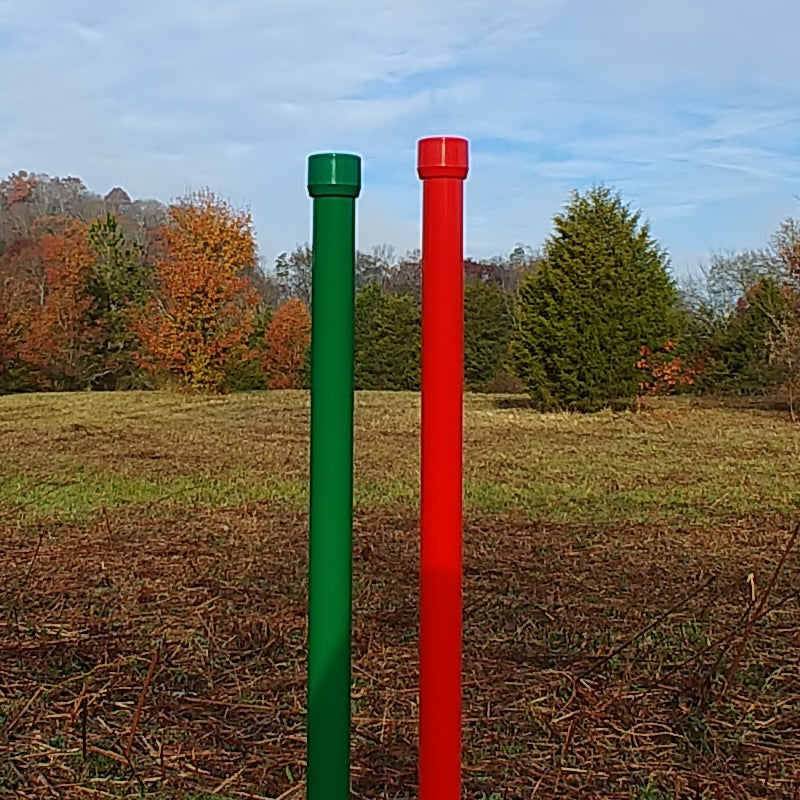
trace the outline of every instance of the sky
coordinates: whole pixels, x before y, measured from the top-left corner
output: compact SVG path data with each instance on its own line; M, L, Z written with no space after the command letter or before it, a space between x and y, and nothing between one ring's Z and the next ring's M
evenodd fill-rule
M465 253L477 259L508 253L518 243L540 248L572 193L601 183L614 189L649 222L653 234L670 255L676 277L692 273L713 253L763 247L783 218L800 216L800 3L787 0L421 0L140 0L130 3L95 0L0 0L0 173L31 172L80 177L90 189L103 194L120 185L135 199L156 198L166 203L204 186L252 212L261 254L269 264L279 254L309 240L311 207L305 184L307 156L315 152L353 152L363 156L363 190L358 202L358 245L363 251L387 242L400 253L420 245L420 185L415 171L416 140L428 135L459 135L470 139L471 172L466 183Z

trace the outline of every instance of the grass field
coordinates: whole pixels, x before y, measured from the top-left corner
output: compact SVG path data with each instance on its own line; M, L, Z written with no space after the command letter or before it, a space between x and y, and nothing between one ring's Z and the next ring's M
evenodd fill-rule
M465 501L464 796L476 800L527 800L531 798L800 798L800 546L794 539L800 492L800 430L781 409L722 406L682 399L659 401L637 413L537 414L517 398L470 395L465 398ZM0 396L0 797L301 798L303 793L308 395L297 391L207 398L155 393ZM356 398L356 464L353 797L414 798L416 782L416 601L419 399L415 394L363 393Z

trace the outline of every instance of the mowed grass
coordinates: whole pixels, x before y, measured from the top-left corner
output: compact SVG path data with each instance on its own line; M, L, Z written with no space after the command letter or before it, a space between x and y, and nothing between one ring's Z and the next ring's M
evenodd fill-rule
M466 511L496 513L514 511L545 521L650 523L660 520L700 525L752 515L791 513L800 501L800 429L781 411L698 403L689 398L661 400L636 413L606 411L595 414L541 414L525 406L522 398L467 394L464 401L464 482ZM132 508L159 514L168 508L235 507L265 500L300 511L307 503L309 440L309 394L298 390L204 397L152 392L12 395L0 397L0 519L81 521L103 508ZM366 392L356 394L355 503L363 511L416 507L419 493L419 394Z

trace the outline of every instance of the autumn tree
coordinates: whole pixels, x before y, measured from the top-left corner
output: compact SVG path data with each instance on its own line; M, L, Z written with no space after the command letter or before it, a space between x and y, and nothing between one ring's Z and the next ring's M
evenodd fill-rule
M537 270L542 260L542 256L540 252L527 245L517 243L504 261L506 268L507 276L504 283L504 288L515 292L525 276L531 274Z
M359 251L356 254L355 272L354 277L356 291L370 284L376 284L386 289L398 264L398 260L394 248L390 245L382 244L373 247L369 252Z
M277 277L269 272L261 262L252 268L245 271L242 275L252 284L258 295L261 310L270 309L273 313L281 303L281 287L278 282Z
M480 261L470 258L466 258L463 263L464 265L464 277L465 285L476 284L489 284L501 287L503 286L504 272L504 264L494 261Z
M298 298L291 298L279 306L269 324L265 334L265 349L263 359L263 367L271 389L301 389L306 382L309 363L309 351L311 339L311 318L307 307L303 301Z
M787 218L780 225L771 238L771 250L778 265L793 281L796 285L800 285L800 220Z
M787 393L792 420L796 422L797 399L800 394L800 221L790 218L783 221L771 239L772 251L777 262L788 277L781 287L783 304L780 315L771 315L772 329L767 337L770 354L770 363L780 370L782 387Z
M0 257L0 390L7 392L36 388L35 383L29 380L21 379L20 372L26 370L19 354L19 348L23 332L28 329L29 319L25 311L39 306L44 300L46 289L41 256L37 241L31 235L12 240L6 244Z
M312 252L309 245L305 244L295 248L291 253L283 252L277 258L275 264L276 277L279 288L279 296L282 301L291 298L299 298L309 309L311 305L312 277Z
M421 253L419 249L409 251L395 262L384 281L385 287L388 293L394 295L411 297L418 305L421 301Z
M75 177L51 177L47 175L29 173L23 170L11 175L0 183L0 247L16 239L30 236L35 225L41 226L42 220L77 219L84 222L97 216L102 210L102 197L91 193L80 179Z
M697 378L703 372L703 362L698 358L685 357L675 352L676 345L674 341L668 340L655 352L645 345L640 345L640 358L636 365L641 373L639 386L640 396L668 395L676 393L695 384Z
M7 384L9 372L14 362L17 351L16 342L17 338L12 321L12 279L10 275L3 275L0 271L0 391Z
M29 281L21 287L20 295L27 295L12 312L12 320L21 332L19 356L37 370L45 387L60 390L81 388L91 382L97 366L94 357L97 343L102 334L101 327L90 313L93 301L87 289L91 277L94 258L89 244L87 225L77 220L56 219L48 222L45 232L36 238L37 250L41 263L42 282Z
M12 275L0 275L0 394L33 390L47 388L35 373L35 369L24 361L19 353L24 334L29 330L30 315L25 313L22 288Z
M237 210L211 192L205 190L188 196L169 208L169 221L163 231L164 247L156 262L154 293L141 311L134 315L133 328L140 338L143 348L141 362L148 370L176 375L187 388L216 391L224 389L227 368L231 361L241 358L252 330L258 296L243 274L256 265L256 251L250 212Z
M34 205L34 194L38 181L35 175L31 175L26 171L22 170L10 175L0 183L0 249L5 249L11 242L29 236L36 217L36 211Z
M797 421L797 405L800 394L800 295L794 287L784 284L781 288L783 303L782 312L771 320L772 325L767 337L770 365L775 368L780 376L777 387L786 393L792 422Z

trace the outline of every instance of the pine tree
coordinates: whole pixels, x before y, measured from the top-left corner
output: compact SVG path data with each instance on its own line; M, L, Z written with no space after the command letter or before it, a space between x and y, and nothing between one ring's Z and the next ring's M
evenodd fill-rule
M714 380L707 382L706 387L723 392L749 394L762 394L771 389L781 380L781 367L771 358L770 341L774 339L776 332L790 316L788 303L782 285L773 277L763 277L752 286L739 301L737 307L711 348L711 354L718 366Z
M270 307L262 302L254 314L252 330L246 342L246 347L230 358L226 366L225 390L236 392L248 392L269 389L269 379L264 367L264 361L267 348L267 332L272 321L274 313Z
M512 325L512 318L509 306L509 298L497 284L483 281L470 281L465 285L464 308L464 369L466 386L472 391L486 391L488 386L495 377L506 359Z
M420 309L411 296L395 296L386 294L378 284L371 283L357 293L355 301L355 383L356 389L388 390L418 390L420 382Z
M554 217L555 230L545 244L543 260L535 273L525 276L518 291L512 353L515 369L535 402L543 408L568 408L593 411L611 402L636 398L640 376L636 366L642 344L653 350L677 336L680 316L677 310L678 293L668 270L668 257L651 236L647 224L606 187L594 187L584 195L575 193L565 210Z
M103 337L98 356L99 361L97 385L105 389L124 388L135 385L138 369L135 359L137 338L131 329L131 311L143 307L152 270L144 264L144 247L137 242L128 241L116 217L109 212L105 218L97 219L89 229L89 243L96 257L87 293L93 298L92 315L103 328Z

